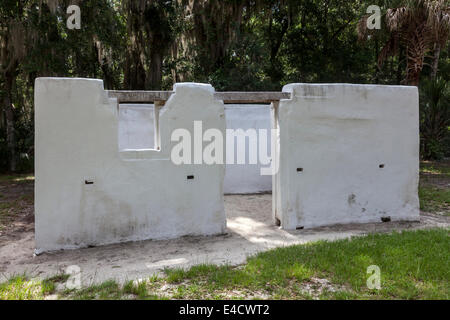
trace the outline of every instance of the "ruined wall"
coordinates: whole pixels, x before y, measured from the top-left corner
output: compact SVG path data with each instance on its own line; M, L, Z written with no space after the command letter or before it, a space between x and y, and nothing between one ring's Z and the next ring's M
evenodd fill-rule
M291 100L282 100L278 111L279 139L279 155L275 161L279 161L280 171L274 178L275 191L273 195L274 203L274 215L280 219L282 227L286 229L305 228L332 224L378 222L383 218L394 220L419 220L419 203L417 190L419 169L419 130L418 93L416 87L338 84L291 84L284 87L283 91L292 93Z
M186 235L206 235L224 233L226 225L223 203L223 182L225 165L174 165L170 159L171 147L178 142L170 142L172 130L179 128L185 128L192 132L194 119L203 121L203 129L216 128L225 133L224 105L213 98L214 90L210 85L190 84L178 84L174 86L175 92L160 112L161 151L151 149L119 150L118 135L118 110L116 100L108 98L101 80L56 78L38 78L35 87L35 144L36 150L35 171L36 177L35 192L36 244L37 252L67 248L74 248L133 240L171 238ZM194 179L186 178L194 175Z

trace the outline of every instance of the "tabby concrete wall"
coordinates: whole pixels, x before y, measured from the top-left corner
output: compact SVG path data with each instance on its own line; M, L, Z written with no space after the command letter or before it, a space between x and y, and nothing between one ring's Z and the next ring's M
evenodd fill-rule
M394 220L419 220L418 180L419 174L419 129L418 92L416 87L336 84L291 84L284 87L282 91L291 92L291 100L281 100L278 112L279 140L278 149L279 172L274 178L274 215L281 220L282 227L286 229L304 228L334 224L353 223L378 222L383 218Z
M162 109L159 116L161 144L160 150L148 149L120 150L118 140L118 108L116 99L109 99L100 79L38 78L35 85L35 144L36 148L35 163L36 184L35 188L36 252L60 249L73 248L135 240L172 238L187 235L209 235L223 233L226 227L223 199L223 180L226 167L222 164L206 165L174 165L170 159L171 149L176 142L170 142L173 129L185 128L192 132L194 119L203 121L203 129L216 128L225 133L224 104L214 99L214 90L210 85L192 84L177 84L173 87L175 92Z

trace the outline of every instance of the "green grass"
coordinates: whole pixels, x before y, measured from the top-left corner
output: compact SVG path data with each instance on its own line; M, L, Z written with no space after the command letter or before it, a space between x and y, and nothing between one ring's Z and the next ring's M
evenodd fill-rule
M13 174L7 175L4 174L0 175L0 183L7 182L20 182L18 183L34 181L34 175L32 174Z
M194 284L204 283L209 291L219 290L225 288L231 289L244 288L275 293L294 298L304 296L294 291L303 283L308 282L311 277L326 278L338 287L338 292L325 294L327 298L375 298L420 299L428 298L449 299L449 280L450 242L448 230L437 229L425 231L411 231L389 234L376 234L333 242L320 242L277 249L262 253L249 259L241 270L227 266L198 266L185 271L180 269L166 270L168 281L177 282L189 280ZM381 268L382 290L369 290L366 286L367 276L367 267L374 264Z
M441 214L449 216L450 214L450 164L448 161L442 162L421 162L420 169L420 183L419 187L420 209L423 211Z
M37 300L44 299L44 297L56 292L56 285L67 280L69 275L57 275L43 280L31 279L24 274L13 277L6 282L0 284L0 300Z
M157 295L151 293L152 282L154 282L153 277L147 280L135 281L127 281L121 287L117 282L110 280L78 290L66 290L59 296L64 299L89 300L97 299L102 300L109 300L126 299L130 298L143 300L148 299L156 300L162 298Z
M419 187L420 209L427 212L442 213L448 217L450 214L450 189L446 188L432 187L434 186L425 185Z
M20 275L14 277L10 279L5 283L0 284L0 300L18 300L43 299L44 295L44 288L42 287L40 282L36 281L29 280L25 275Z
M450 176L450 166L441 164L438 162L422 162L420 166L420 171L423 173L435 174L439 175Z
M67 290L56 292L61 299L232 299L257 298L292 299L450 299L450 234L448 229L431 229L425 230L396 232L391 234L372 234L365 236L331 242L323 241L307 244L274 249L249 258L245 264L237 267L202 264L186 269L164 269L164 277L154 277L138 281L129 281L121 285L112 280L77 290ZM57 283L67 280L60 275L40 282L33 282L23 276L14 278L0 285L0 299L43 299L46 295L55 293ZM381 290L368 289L366 283L368 276L367 267L371 265L378 265L381 271Z
M78 300L106 299L111 300L118 299L122 296L119 284L112 280L110 280L103 283L78 290L71 290L65 291L66 295Z

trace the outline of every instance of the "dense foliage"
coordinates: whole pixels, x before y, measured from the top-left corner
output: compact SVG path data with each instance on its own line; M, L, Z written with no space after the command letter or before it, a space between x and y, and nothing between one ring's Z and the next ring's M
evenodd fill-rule
M217 90L280 90L284 84L295 82L335 82L420 85L421 93L421 106L422 156L429 158L437 158L449 155L449 97L450 57L448 41L450 14L448 0L327 0L209 0L176 0L168 1L144 0L2 0L0 4L0 171L17 171L32 170L33 156L33 87L35 78L44 76L87 77L104 79L106 89L170 89L175 82L190 81L211 83ZM382 8L381 29L365 29L368 17L367 8L374 3ZM81 8L81 29L68 29L66 8L73 3Z

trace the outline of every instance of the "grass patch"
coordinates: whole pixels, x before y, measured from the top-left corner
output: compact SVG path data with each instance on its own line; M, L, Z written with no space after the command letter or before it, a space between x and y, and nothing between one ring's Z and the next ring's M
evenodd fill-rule
M114 300L118 299L122 297L122 293L119 284L113 280L109 280L102 283L98 285L94 285L89 287L78 290L66 290L63 295L72 299L81 300L90 300L97 299L106 300L104 299L110 300Z
M376 234L333 242L322 241L310 244L287 247L268 251L248 259L247 264L241 269L228 266L206 266L194 267L186 271L178 269L166 270L168 281L189 281L194 284L204 282L209 290L247 288L277 294L282 297L299 298L305 297L296 288L308 283L312 278L329 279L336 287L334 291L324 290L323 296L329 298L357 298L434 299L449 299L449 279L450 243L448 230L436 229L424 231L408 231L390 234ZM368 276L366 272L369 265L377 265L381 268L382 290L369 290L366 285Z
M420 166L420 183L419 187L420 209L423 211L441 214L448 216L450 215L450 161L443 161L427 162L423 161Z
M44 296L44 290L39 281L34 281L30 280L24 275L19 275L10 279L5 283L0 284L0 300L31 300L42 299Z
M445 189L437 187L429 186L424 185L419 187L420 209L427 212L441 213L447 216L450 216L450 189Z
M30 279L27 275L23 274L22 275L18 275L11 278L5 282L0 284L0 300L40 300L51 294L56 294L57 284L65 282L70 276L65 274L59 274L42 280L34 279Z
M423 161L425 162L421 162L420 167L420 172L423 173L434 174L439 175L450 176L450 166L448 163L432 162L428 161L428 162Z
M153 277L148 280L132 281L131 280L127 282L123 285L122 292L123 294L127 294L138 299L145 300L149 299L156 300L161 298L156 294L151 293L153 287L160 285L158 277Z
M18 275L13 277L6 282L0 284L0 300L37 300L44 299L48 295L52 294L56 292L56 283L58 282L56 277L49 278L43 280L31 279L24 274L22 275Z
M23 182L27 182L34 181L35 178L33 174L12 174L10 175L0 175L0 183L5 182L19 182L19 183Z

